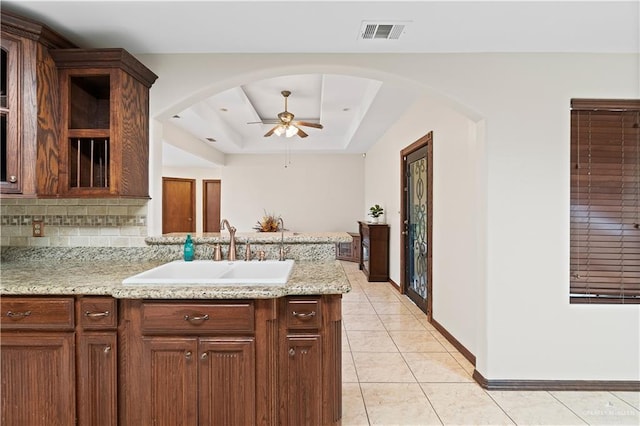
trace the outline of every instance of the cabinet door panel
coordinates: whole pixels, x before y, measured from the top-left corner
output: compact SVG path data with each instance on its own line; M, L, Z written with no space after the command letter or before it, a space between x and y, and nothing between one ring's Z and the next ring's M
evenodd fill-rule
M80 425L113 426L117 425L117 337L115 333L91 333L89 334L80 334L78 338L78 419Z
M75 359L73 351L74 345L74 333L22 333L18 334L3 332L1 344L2 360L0 364L1 390L1 414L0 425L75 425L75 400L74 369Z
M168 426L181 425L186 426L198 424L197 417L198 395L197 358L197 338L143 337L143 370L142 379L148 391L142 400L139 408L143 411L142 419L148 419L152 425L164 425Z
M0 41L3 56L2 67L3 89L7 91L0 96L0 110L2 134L1 148L2 164L2 169L0 173L0 193L22 193L21 158L20 139L18 119L20 115L19 108L21 95L19 82L21 73L20 67L22 47L20 40L14 38L10 35L3 32Z
M283 389L287 394L280 403L286 405L287 410L286 417L290 426L317 425L322 424L322 366L321 337L317 335L306 335L302 336L288 335L286 343L286 352L283 357L285 365L284 364L285 381Z
M201 338L199 348L199 369L200 389L199 402L199 425L248 425L255 424L255 340L252 336L244 338Z

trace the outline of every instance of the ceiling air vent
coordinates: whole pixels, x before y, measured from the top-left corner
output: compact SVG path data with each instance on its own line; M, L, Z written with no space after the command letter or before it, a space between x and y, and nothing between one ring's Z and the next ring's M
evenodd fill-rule
M368 22L366 21L362 23L359 38L365 40L398 40L403 33L408 22Z

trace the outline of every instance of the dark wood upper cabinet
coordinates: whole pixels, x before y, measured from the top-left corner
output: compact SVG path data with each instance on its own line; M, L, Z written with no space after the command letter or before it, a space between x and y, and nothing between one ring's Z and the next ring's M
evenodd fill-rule
M364 272L367 277L368 281L389 281L389 226L385 224L376 224L364 222L359 222L361 244L360 255L360 269Z
M124 49L81 49L42 24L2 11L0 94L1 151L0 193L19 196L66 197L148 197L149 89L158 77Z
M2 140L1 148L2 168L0 175L0 193L30 196L39 195L56 195L58 187L58 163L60 130L61 126L58 87L58 72L49 52L53 49L77 47L72 43L42 24L12 14L3 10L0 15L1 19L2 87L0 111Z
M148 197L149 103L149 88L158 77L123 49L61 49L50 52L59 71L61 118L62 126L60 141L60 177L59 194L67 196L101 196Z

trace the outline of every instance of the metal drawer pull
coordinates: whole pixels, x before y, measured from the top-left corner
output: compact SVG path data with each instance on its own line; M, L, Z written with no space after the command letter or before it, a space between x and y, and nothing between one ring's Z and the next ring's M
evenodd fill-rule
M111 346L106 346L103 350L104 353L106 354L110 353L111 349Z
M306 312L308 313L298 312L294 311L293 314L294 317L304 320L309 319L315 316L316 315L316 311Z
M290 348L288 353L290 354L288 355L292 357L295 356L295 350L294 348Z
M17 176L13 175L12 174L9 178L9 182L12 183L16 183L17 181Z
M188 360L190 360L192 355L192 352L191 351L187 351L186 353L185 351L185 358Z
M207 314L200 316L193 316L185 315L184 318L187 321L194 321L209 320L209 315Z
M20 312L16 312L8 311L6 315L7 317L14 318L18 319L30 316L31 315L31 311Z
M106 317L110 315L110 311L99 312L95 312L85 311L84 315L87 317L91 318Z

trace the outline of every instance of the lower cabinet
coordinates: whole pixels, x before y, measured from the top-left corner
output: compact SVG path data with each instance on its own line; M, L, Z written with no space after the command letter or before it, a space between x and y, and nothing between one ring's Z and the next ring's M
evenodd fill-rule
M126 326L123 330L123 341L128 343L121 349L121 377L128 393L122 397L121 425L151 424L156 425L256 425L256 373L255 302L250 300L228 301L189 301L125 300L123 304L123 318Z
M144 412L143 418L148 419L155 425L246 425L255 424L254 406L255 361L254 337L236 338L221 338L143 337L142 342L142 367L140 377L146 383L147 397L138 407Z
M0 425L41 425L45 424L66 425L75 425L75 402L74 369L75 359L73 351L74 345L74 334L67 332L27 332L19 333L7 332L3 330L1 348L1 394L2 410Z
M77 376L78 396L78 425L117 425L117 337L115 333L91 333L80 335L77 340L78 366Z
M3 296L0 300L0 323L2 338L0 342L1 412L0 425L36 425L40 424L71 425L117 425L117 305L115 299L108 297L31 297Z
M341 296L294 296L281 299L279 316L281 340L280 361L280 378L281 384L280 405L284 409L280 414L280 424L293 426L330 425L339 425L341 421L342 384L341 375Z
M3 296L0 300L2 338L0 342L1 425L24 425L191 425L339 425L341 420L341 295L283 297L279 299L186 301L182 300L117 300L110 297L33 297Z
M85 426L117 426L117 399L118 391L117 387L118 349L117 324L117 301L110 297L81 297L76 300L76 342L77 364L77 406L78 424Z
M317 335L291 335L286 337L286 353L283 358L284 385L282 389L286 396L286 404L287 412L282 414L287 417L288 425L322 425L322 364L321 337Z

